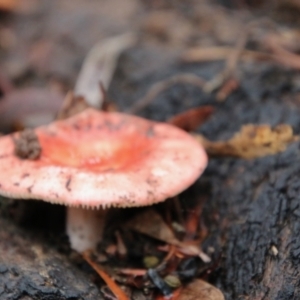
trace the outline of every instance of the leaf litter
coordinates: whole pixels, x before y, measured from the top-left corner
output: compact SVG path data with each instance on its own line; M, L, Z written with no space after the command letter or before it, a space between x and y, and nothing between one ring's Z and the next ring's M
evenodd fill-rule
M210 141L201 135L194 135L205 148L208 154L214 156L230 156L248 159L251 159L279 153L285 151L290 144L299 140L299 136L294 135L292 127L286 124L282 124L278 125L273 128L269 125L265 124L261 125L250 124L242 126L240 131L235 134L232 138L226 141Z
M156 211L152 209L146 210L144 215L142 212L128 222L128 227L143 235L147 235L163 244L157 245L156 250L167 253L156 267L147 269L139 268L120 268L106 273L90 257L90 253L85 253L84 257L102 277L118 299L129 299L119 287L111 277L118 273L135 278L148 276L159 290L170 299L202 299L221 300L225 298L218 289L199 279L195 279L182 287L176 272L181 261L186 261L187 257L199 256L204 261L208 263L210 258L201 251L198 241L192 239L197 236L199 216L202 208L196 207L194 217L188 216L183 225L185 236L182 240L178 238L172 229ZM210 155L226 155L247 158L253 158L277 153L285 150L288 145L299 138L294 135L290 126L285 124L272 128L268 125L259 125L249 124L241 128L240 132L236 133L233 138L222 142L212 142L199 135L194 135L206 148ZM84 105L80 106L86 98L90 104L100 107L104 94L99 87L100 81L107 89L115 68L118 57L123 50L132 45L132 37L120 43L113 55L106 60L108 45L101 42L92 49L82 68L82 72L78 79L75 90L76 96L69 94L69 99L80 99L79 110L84 109ZM231 76L239 59L264 59L277 60L282 64L298 66L299 57L295 54L290 55L286 49L273 41L266 43L273 53L265 53L243 49L244 41L232 49L217 47L215 53L209 49L203 49L202 56L204 60L225 59L230 60L229 56L235 57L229 72ZM161 92L177 83L193 84L201 88L205 88L208 93L220 88L219 99L223 100L238 87L238 78L228 76L209 83L217 83L210 86L201 78L193 74L181 74L171 78L157 83L142 100L138 106L132 107L131 112L135 112L147 106ZM173 117L169 122L187 131L195 131L212 113L213 107L194 109ZM123 229L115 232L115 244L117 250L112 253L112 257L121 254L126 263L126 257L131 255L131 248L126 246L128 235L130 240L132 236ZM102 58L95 54L95 49L103 49ZM149 255L149 250L142 252L142 256ZM166 299L159 294L155 299ZM133 280L131 284L142 286ZM167 269L172 274L163 274ZM62 118L69 117L67 114L60 117ZM151 228L152 224L156 224L156 228ZM73 103L68 107L73 110ZM153 250L154 255L158 252ZM26 128L28 123L24 123ZM81 93L83 97L79 97Z

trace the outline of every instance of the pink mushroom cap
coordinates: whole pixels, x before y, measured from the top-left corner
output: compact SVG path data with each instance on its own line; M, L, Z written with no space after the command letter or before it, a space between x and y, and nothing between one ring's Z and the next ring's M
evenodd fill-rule
M187 188L201 175L207 164L207 156L202 146L191 136L185 132L169 124L155 122L138 117L120 113L107 113L90 108L68 119L52 123L35 129L42 150L39 158L35 160L22 159L16 156L13 139L18 137L20 133L14 133L0 138L0 194L14 198L37 199L69 206L90 207L130 207L150 205L162 201L179 193Z

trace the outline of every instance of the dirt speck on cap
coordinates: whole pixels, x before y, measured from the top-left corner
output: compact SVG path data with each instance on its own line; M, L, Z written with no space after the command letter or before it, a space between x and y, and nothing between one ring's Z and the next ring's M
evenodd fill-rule
M27 129L20 133L18 137L13 139L14 140L15 148L15 154L20 158L25 159L34 160L39 158L41 153L41 147L39 143L38 137L34 131L30 129Z

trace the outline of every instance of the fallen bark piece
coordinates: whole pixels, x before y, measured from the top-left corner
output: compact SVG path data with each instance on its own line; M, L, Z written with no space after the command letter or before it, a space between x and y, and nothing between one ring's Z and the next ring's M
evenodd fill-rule
M20 229L7 220L0 218L0 300L29 299L34 299L38 300L47 299L80 299L84 300L103 299L95 284L90 281L88 277L69 261L67 257L59 254L47 244L45 244L45 240L39 239L36 234Z
M201 135L195 135L196 139L203 145L209 155L218 156L231 156L249 159L261 157L274 154L285 151L288 145L298 140L300 138L293 134L293 130L290 125L284 124L278 125L272 129L269 125L259 125L249 124L243 126L239 132L235 134L232 138L226 141L215 141L217 142L210 141Z

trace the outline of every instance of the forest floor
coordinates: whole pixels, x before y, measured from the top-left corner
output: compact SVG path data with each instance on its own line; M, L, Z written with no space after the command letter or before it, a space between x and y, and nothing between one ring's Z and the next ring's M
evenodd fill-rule
M55 93L58 103L75 85L83 60L94 44L107 38L130 32L136 35L137 41L121 53L106 94L120 111L133 113L156 121L166 121L179 113L205 105L213 106L214 110L210 117L193 131L212 142L229 140L246 124L270 126L257 129L244 144L230 142L214 151L207 147L210 156L208 168L195 184L180 195L176 206L169 200L155 207L155 213L162 215L168 224L175 223L185 230L193 229L203 252L211 261L205 262L199 257L179 254L170 261L162 275L173 275L173 299L199 299L198 290L193 287L190 296L182 296L186 285L200 279L211 284L208 289L216 290L202 299L228 299L263 300L300 299L299 271L300 249L299 229L300 225L299 183L300 155L298 136L300 129L300 33L299 27L300 5L297 1L266 1L259 5L247 5L247 1L207 1L187 0L183 1L101 0L51 0L23 0L19 1L3 1L11 4L0 12L0 127L2 133L19 128L36 108L32 100L37 95L50 101L49 91ZM55 299L117 299L82 257L71 250L64 230L65 207L34 201L3 199L0 204L0 300ZM163 294L168 296L171 283L165 280L162 286L147 273L137 279L137 272L128 276L117 274L115 269L146 270L155 260L162 261L167 253L162 251L164 243L127 229L121 222L143 213L146 209L125 209L113 212L119 216L108 222L104 240L94 257L127 293L130 299L162 299ZM259 148L250 158L245 155L251 139L268 139L271 134L271 141ZM282 142L276 129L281 123L292 137ZM120 256L120 235L126 250L125 258ZM12 107L4 109L1 103L14 98ZM162 279L161 269L156 272L157 278ZM57 105L48 109L55 114ZM143 99L146 105L136 106ZM30 93L27 88L39 88ZM19 104L23 101L28 111Z

